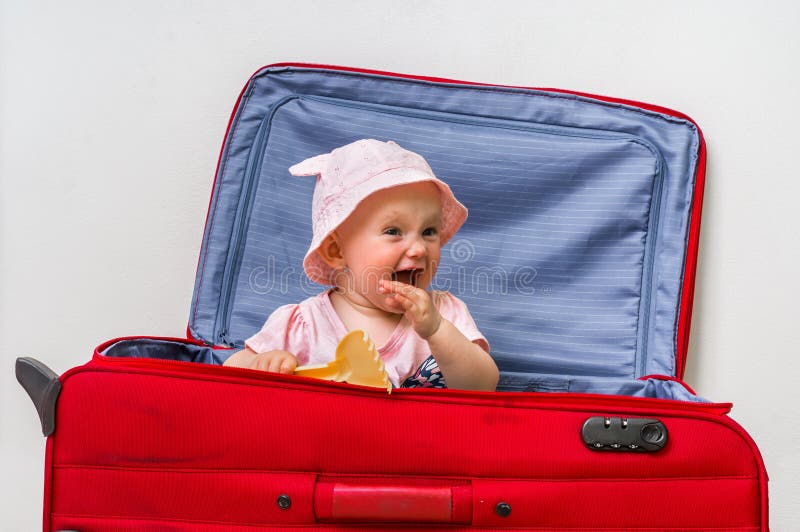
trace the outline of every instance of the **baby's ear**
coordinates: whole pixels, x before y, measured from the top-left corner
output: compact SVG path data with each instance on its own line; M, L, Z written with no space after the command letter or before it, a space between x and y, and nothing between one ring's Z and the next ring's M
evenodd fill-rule
M341 242L338 234L335 231L324 238L317 251L327 265L334 269L338 269L346 266L342 251Z

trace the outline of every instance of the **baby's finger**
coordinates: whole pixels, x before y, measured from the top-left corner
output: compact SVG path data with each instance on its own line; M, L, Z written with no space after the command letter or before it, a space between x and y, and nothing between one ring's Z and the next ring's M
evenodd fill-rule
M397 281L384 281L386 286L392 291L407 294L413 293L420 290L412 285L404 283Z
M408 311L408 299L404 297L400 294L393 294L386 297L386 301L387 305L392 312L396 312L399 314L406 314Z
M393 294L387 296L385 300L389 308L396 312L405 313L405 308L398 298L399 294Z
M282 360L280 365L279 372L283 374L291 374L295 369L297 365L297 362L294 358L287 357Z
M415 321L414 316L418 313L419 305L411 298L403 294L395 294L394 296L399 303L402 307L402 310L406 316L413 321Z
M271 358L269 362L269 366L267 371L275 373L281 373L281 367L286 359L283 357L276 356Z
M424 308L426 301L429 297L427 292L409 285L403 285L403 283L397 283L402 286L397 292L397 294L401 295L416 304L419 308Z
M427 296L427 292L418 288L403 283L390 281L385 285L393 295L402 295L421 305Z

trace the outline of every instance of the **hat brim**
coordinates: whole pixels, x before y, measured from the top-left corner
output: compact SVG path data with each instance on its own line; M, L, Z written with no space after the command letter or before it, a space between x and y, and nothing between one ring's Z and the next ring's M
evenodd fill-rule
M436 185L440 192L440 199L442 208L441 245L445 245L464 223L468 215L468 209L457 200L448 185L431 174L412 168L403 167L385 171L352 188L342 195L335 209L329 209L333 214L325 217L323 223L326 227L315 228L314 235L303 264L306 275L314 282L325 285L333 285L334 270L325 262L317 251L322 242L346 220L365 199L379 191L410 184L429 181Z

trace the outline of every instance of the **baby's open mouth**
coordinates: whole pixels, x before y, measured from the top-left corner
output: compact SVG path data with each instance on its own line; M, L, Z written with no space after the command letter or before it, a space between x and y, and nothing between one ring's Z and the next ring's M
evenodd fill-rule
M392 272L392 280L400 282L414 286L416 286L419 278L425 271L422 269L408 269L404 270L400 270Z

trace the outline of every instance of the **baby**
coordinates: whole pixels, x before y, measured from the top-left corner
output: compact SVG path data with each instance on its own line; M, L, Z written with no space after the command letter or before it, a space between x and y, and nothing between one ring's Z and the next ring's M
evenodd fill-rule
M317 176L312 206L313 239L304 260L304 270L311 280L334 287L297 304L284 305L273 312L260 331L245 342L245 349L230 356L225 365L289 374L300 364L324 364L333 359L338 342L349 330L362 329L371 335L394 387L443 387L480 390L495 390L499 372L489 353L489 344L477 328L465 304L447 291L426 291L437 271L441 247L455 234L467 217L467 209L455 198L447 184L437 179L423 157L394 143L363 139L298 163L288 170L295 176Z

